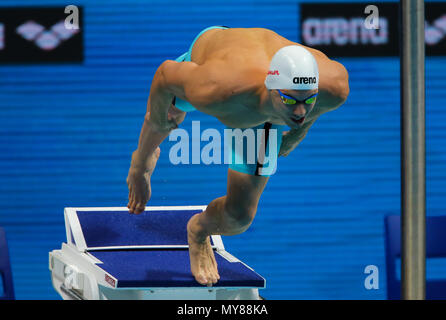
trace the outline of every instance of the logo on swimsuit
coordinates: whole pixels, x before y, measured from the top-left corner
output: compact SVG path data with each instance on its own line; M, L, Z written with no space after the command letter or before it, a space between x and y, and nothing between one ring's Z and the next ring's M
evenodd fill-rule
M277 70L272 70L274 71L270 70L268 71L268 75L279 75L279 71Z
M316 77L294 77L293 79L293 83L296 84L313 84L317 83Z

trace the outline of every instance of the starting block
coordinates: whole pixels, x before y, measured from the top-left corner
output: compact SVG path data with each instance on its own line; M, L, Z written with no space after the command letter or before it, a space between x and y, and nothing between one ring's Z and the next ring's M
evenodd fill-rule
M67 240L59 250L54 250L49 253L49 265L53 287L65 300L146 300L150 299L159 300L224 300L228 299L255 300L260 299L258 288L265 288L265 279L248 266L226 251L220 236L216 235L211 236L211 243L218 266L220 279L213 287L207 287L197 283L190 271L186 225L192 215L202 212L207 206L166 206L162 207L146 207L145 211L139 215L129 214L127 207L83 208L65 208L64 213Z

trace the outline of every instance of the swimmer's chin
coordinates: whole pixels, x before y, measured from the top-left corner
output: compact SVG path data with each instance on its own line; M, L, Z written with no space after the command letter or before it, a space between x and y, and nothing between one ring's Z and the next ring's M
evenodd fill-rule
M288 118L289 119L284 119L284 121L290 128L294 129L298 129L302 127L305 122L305 121L300 122L302 123L295 122L292 120Z

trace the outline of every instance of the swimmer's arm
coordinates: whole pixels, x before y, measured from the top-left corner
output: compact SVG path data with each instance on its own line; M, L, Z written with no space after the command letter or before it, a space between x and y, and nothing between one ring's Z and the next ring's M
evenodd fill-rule
M187 101L201 95L201 90L204 86L197 85L197 79L203 82L206 78L202 71L204 68L198 68L198 65L192 62L178 62L170 60L166 60L161 65L156 72L152 82L149 98L147 104L147 110L141 131L137 150L133 153L131 167L140 170L146 170L145 163L171 131L179 126L175 117L169 114L169 110L174 96Z
M345 67L340 63L336 61L328 59L324 59L323 61L317 61L324 67L320 73L319 94L316 102L315 109L318 109L319 114L335 110L345 103L350 92L349 85L349 76Z
M143 125L140 134L137 150L135 150L132 155L131 168L139 172L146 172L146 162L152 155L157 148L169 134L171 130L177 127L176 122L169 118L169 110L174 96L174 92L167 81L165 71L166 67L166 63L162 63L156 72L153 79L147 104L147 110L144 119Z

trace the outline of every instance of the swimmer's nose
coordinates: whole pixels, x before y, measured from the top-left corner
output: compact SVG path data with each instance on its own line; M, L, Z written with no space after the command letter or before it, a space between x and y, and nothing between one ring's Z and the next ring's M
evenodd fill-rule
M306 110L304 106L302 105L297 106L293 111L293 114L295 118L301 118L305 116L306 114Z

